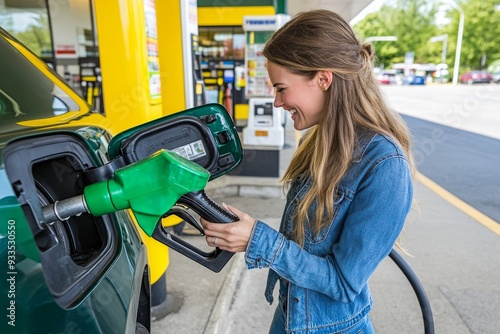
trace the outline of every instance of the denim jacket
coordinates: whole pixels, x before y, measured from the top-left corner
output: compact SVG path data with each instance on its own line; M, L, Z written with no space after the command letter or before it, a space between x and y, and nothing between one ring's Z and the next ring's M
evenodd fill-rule
M256 221L245 255L247 268L270 268L265 294L268 303L273 303L273 290L279 278L287 287L285 300L286 320L286 332L295 334L306 333L351 333L353 328L368 315L372 305L371 296L368 285L368 280L382 260L388 255L401 231L412 203L413 189L410 169L403 151L391 138L366 130L359 138L350 168L339 184L334 203L334 215L330 224L322 229L318 235L314 235L311 226L305 226L305 238L303 248L287 238L292 232L292 218L299 202L311 185L311 179L294 180L289 190L279 233L261 221ZM314 212L316 205L310 207L310 213Z

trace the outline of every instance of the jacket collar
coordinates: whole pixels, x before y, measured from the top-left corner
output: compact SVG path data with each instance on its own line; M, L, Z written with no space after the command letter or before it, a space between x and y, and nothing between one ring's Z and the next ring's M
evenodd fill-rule
M357 136L356 140L356 144L353 153L353 163L359 163L362 159L368 146L377 134L376 132L370 129L366 128L359 128L356 132Z

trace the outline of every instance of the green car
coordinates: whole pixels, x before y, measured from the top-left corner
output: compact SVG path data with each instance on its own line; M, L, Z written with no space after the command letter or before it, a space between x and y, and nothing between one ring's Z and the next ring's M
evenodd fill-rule
M80 212L71 216L59 217L57 203L64 203L66 199L81 198L88 186L111 179L120 171L147 157L157 149L171 149L188 144L174 142L179 139L186 141L193 137L205 147L204 156L195 156L193 161L210 172L210 180L232 170L241 160L242 152L236 130L225 110L218 105L207 105L166 117L127 131L112 138L104 126L107 122L104 116L94 111L53 71L11 36L0 29L0 268L2 272L0 283L0 333L142 333L150 330L150 285L147 249L140 237L133 210L123 209L96 216L88 212ZM197 253L190 247L176 243L158 223L153 237L214 271L220 270L231 256L216 249L213 254ZM51 207L59 219L49 222L44 212L46 207ZM224 259L213 265L212 260L218 257ZM178 135L185 130L189 135ZM120 157L126 152L127 158Z

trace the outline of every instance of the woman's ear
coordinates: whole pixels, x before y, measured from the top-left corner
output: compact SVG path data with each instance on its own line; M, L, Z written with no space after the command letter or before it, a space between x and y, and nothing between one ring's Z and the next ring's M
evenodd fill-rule
M319 83L321 89L324 91L329 90L327 89L331 86L333 78L333 72L329 71L318 71L317 74L318 83Z

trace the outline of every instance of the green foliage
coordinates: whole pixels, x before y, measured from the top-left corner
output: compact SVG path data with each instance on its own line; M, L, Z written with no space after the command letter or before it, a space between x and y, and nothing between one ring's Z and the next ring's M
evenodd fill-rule
M460 2L460 6L464 12L464 29L460 64L461 72L471 69L479 69L486 68L488 64L500 58L500 36L498 28L500 21L500 0L469 0ZM459 11L450 8L448 15L451 21L449 25L443 29L449 32L453 37L449 46L449 52L454 54L456 50L457 35L459 24ZM483 56L485 61L482 62Z
M356 24L353 28L362 40L372 36L397 36L397 42L377 41L372 42L375 48L379 65L386 67L393 63L404 62L406 52L414 52L415 56L415 62L425 62L429 54L429 39L437 33L437 27L434 22L434 17L438 8L435 3L424 0L398 0L394 1L387 1L378 12L367 15L364 19Z
M413 51L415 56L414 63L441 63L443 42L430 43L430 39L435 36L448 34L446 60L449 68L453 68L454 64L460 14L458 10L449 3L455 0L387 0L378 12L370 14L353 26L361 41L371 36L398 36L397 42L373 41L379 65L387 68L392 64L404 62L405 52ZM500 58L500 34L498 27L500 20L500 0L458 0L457 4L462 8L465 14L465 20L460 63L461 70L485 68L492 62ZM445 20L437 21L439 17L438 13L444 10Z
M46 15L36 15L33 23L26 27L26 29L21 31L15 31L11 30L12 34L18 39L34 53L39 56L43 56L43 52L47 51L51 52L52 48L48 20Z

